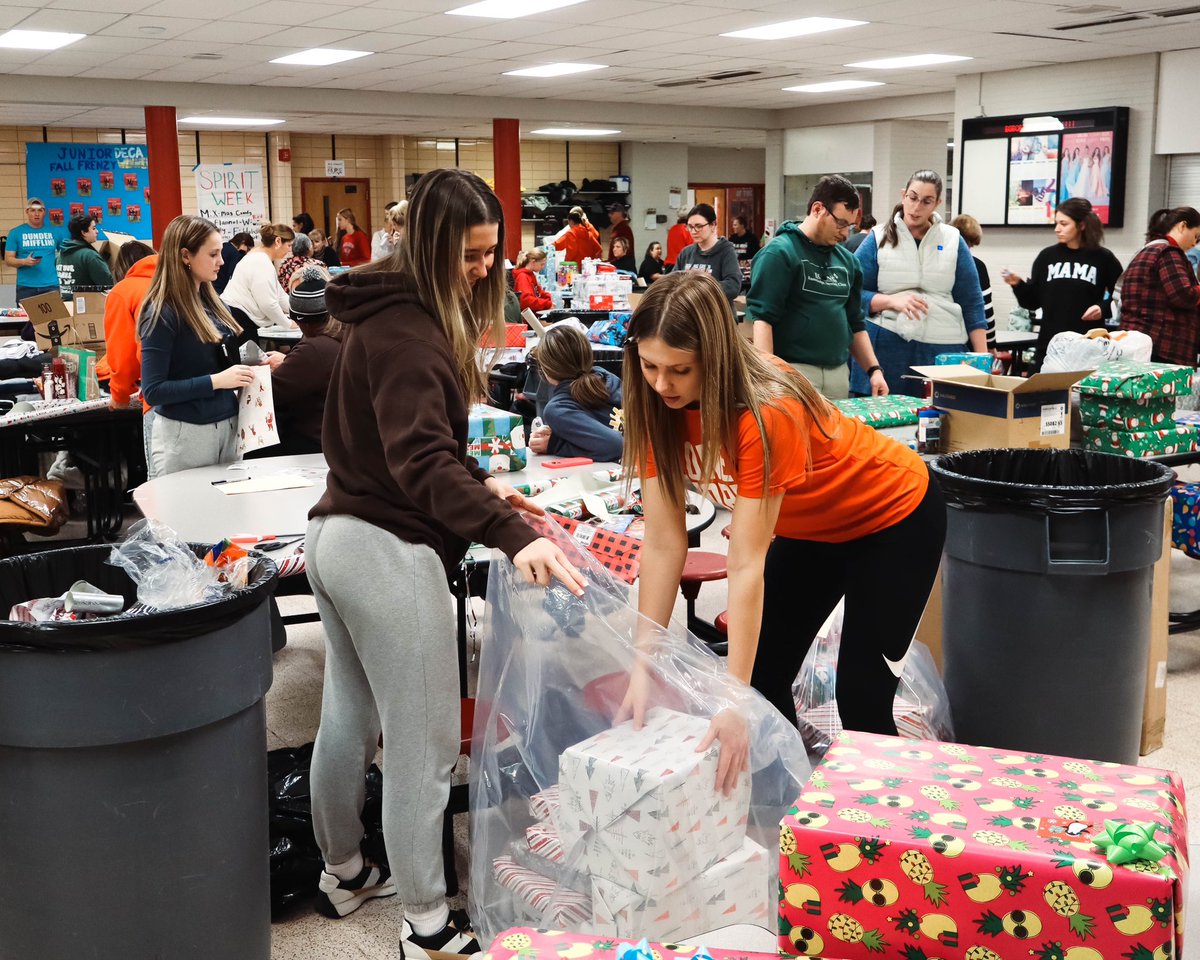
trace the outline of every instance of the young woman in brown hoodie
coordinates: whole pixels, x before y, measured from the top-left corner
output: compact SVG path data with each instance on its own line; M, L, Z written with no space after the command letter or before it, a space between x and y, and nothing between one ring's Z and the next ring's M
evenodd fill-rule
M459 170L436 170L421 178L409 200L406 241L386 259L335 278L325 290L329 313L343 324L343 339L326 400L322 442L329 469L326 494L311 512L306 544L307 571L328 638L322 713L312 761L311 792L315 833L325 859L317 901L318 912L334 918L346 916L369 898L400 893L407 911L400 938L406 960L479 951L464 911L447 910L441 848L442 820L459 745L460 716L455 614L447 582L473 540L503 550L529 581L547 585L555 578L579 595L585 582L559 549L524 522L519 511L540 512L507 484L483 471L466 453L468 404L486 392L475 348L487 327L503 343L504 270L492 268L504 242L502 209L493 192L475 175ZM364 774L382 731L384 755L383 831L393 873L362 858Z

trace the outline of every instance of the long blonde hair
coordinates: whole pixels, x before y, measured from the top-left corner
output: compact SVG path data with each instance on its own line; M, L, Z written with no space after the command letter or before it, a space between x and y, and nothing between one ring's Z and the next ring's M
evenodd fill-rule
M425 174L417 183L407 203L405 240L389 256L354 269L359 272L400 272L413 280L422 307L442 324L468 403L483 399L487 390L487 378L475 352L484 333L490 329L492 344L505 343L503 312L506 286L503 266L504 248L503 212L498 198L480 177L460 169L438 169ZM497 261L483 278L472 287L466 279L463 264L467 235L473 227L494 224L498 226Z
M641 369L638 341L657 338L670 348L694 353L701 368L701 435L699 488L704 492L714 481L723 451L732 460L738 448L738 422L743 412L749 411L757 425L764 449L764 476L770 478L770 441L763 420L763 407L780 407L779 400L794 399L824 434L832 408L809 381L791 368L760 352L737 333L733 311L719 284L710 275L694 270L663 276L650 287L633 313L627 338L623 370L625 449L623 460L644 476L653 451L657 475L669 502L685 504L685 479L682 454L686 433L684 412L669 409L649 384ZM807 445L810 425L794 417L795 424Z
M165 306L169 306L181 321L188 326L202 343L220 343L228 333L240 334L242 329L222 302L211 282L206 281L197 286L181 255L185 249L195 257L214 234L220 236L218 229L211 221L197 216L183 215L171 220L163 236L158 260L140 315L138 336L144 338L158 322Z

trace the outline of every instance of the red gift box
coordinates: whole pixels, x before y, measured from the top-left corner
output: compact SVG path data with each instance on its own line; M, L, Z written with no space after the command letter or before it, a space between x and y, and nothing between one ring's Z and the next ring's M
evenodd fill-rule
M830 956L858 960L882 954L916 960L1153 960L1181 956L1187 855L1187 823L1181 779L1171 772L993 749L844 732L780 826L780 954ZM1159 861L1113 865L1093 842L1111 823L1157 824L1155 839L1168 853Z
M564 516L553 515L555 519L581 548L588 550L598 562L620 579L631 584L636 580L640 566L641 540Z
M614 304L614 297L610 295L593 294L589 296L589 309L595 311L613 310Z
M505 324L505 347L523 347L527 344L525 334L528 328L523 324ZM480 339L480 347L490 348L494 345L491 328L485 330Z

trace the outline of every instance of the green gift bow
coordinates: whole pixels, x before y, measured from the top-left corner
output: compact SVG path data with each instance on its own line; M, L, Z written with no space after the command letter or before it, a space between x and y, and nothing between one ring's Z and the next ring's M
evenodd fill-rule
M1168 849L1154 840L1154 835L1161 825L1157 823L1124 823L1110 820L1105 822L1105 830L1093 839L1093 843L1103 851L1107 860L1114 865L1121 865L1140 860L1156 862L1164 858L1168 854Z

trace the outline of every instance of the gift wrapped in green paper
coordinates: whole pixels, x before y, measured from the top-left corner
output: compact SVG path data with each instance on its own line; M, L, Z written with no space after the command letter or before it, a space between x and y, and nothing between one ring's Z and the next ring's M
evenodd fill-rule
M926 404L918 398L904 395L891 395L887 396L861 397L832 401L842 413L875 428L895 427L916 424L918 418L916 412Z
M1118 360L1103 364L1078 384L1081 394L1100 394L1106 396L1136 399L1150 397L1190 395L1192 391L1192 379L1193 369L1188 366Z

